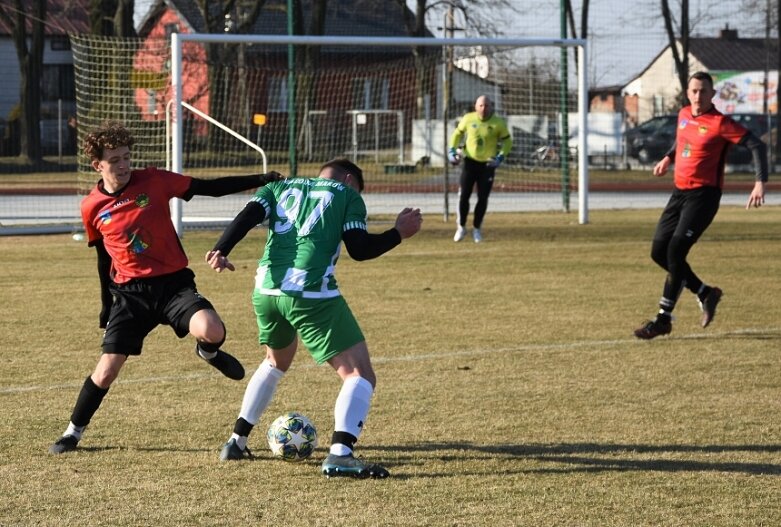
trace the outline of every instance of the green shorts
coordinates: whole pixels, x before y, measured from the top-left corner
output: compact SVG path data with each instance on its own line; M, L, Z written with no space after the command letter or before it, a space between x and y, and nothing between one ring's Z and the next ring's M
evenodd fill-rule
M262 294L256 290L253 294L253 303L259 331L259 342L275 349L280 349L292 344L298 332L303 343L317 363L321 364L356 344L365 340L360 328L344 298L340 296L326 299L310 299L286 296L274 296Z

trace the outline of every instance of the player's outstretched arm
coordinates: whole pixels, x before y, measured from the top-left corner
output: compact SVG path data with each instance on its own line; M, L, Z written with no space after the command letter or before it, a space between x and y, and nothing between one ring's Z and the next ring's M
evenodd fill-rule
M220 273L224 268L234 272L235 268L228 259L228 255L238 242L242 240L251 229L262 222L265 218L265 209L256 201L250 201L225 230L216 244L213 249L206 253L205 260L210 267Z
M405 239L410 237L417 233L421 228L423 219L420 209L404 208L399 214L396 219L395 228L399 233L402 239Z
M394 227L380 234L372 234L361 228L352 229L343 233L343 241L348 252L353 259L359 261L374 259L389 251L401 243L403 239L411 237L421 229L422 217L419 209L405 208L398 216Z
M274 171L264 174L256 174L244 176L229 176L212 179L207 179L193 178L189 189L182 199L189 201L193 196L198 195L214 197L219 197L261 187L269 183L280 180L285 178L280 174Z
M231 271L235 271L235 266L228 260L227 256L222 255L222 253L218 250L212 250L207 252L205 259L208 265L217 272L222 272L225 268Z
M753 207L757 208L763 205L765 201L765 183L762 181L756 181L748 200L746 207L747 210Z

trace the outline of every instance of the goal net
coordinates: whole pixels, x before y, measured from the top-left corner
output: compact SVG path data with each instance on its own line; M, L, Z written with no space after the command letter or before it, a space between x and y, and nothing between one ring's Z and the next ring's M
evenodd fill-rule
M455 216L460 168L446 164L446 145L460 118L474 107L475 98L484 94L493 100L496 114L505 119L513 138L513 149L496 173L490 211L567 210L578 208L581 223L587 223L587 152L579 146L587 143L585 74L575 63L585 64L585 42L577 40L537 39L436 39L348 37L293 37L175 33L167 38L125 39L88 36L72 37L76 73L79 137L108 118L123 121L137 138L133 153L133 166L157 165L200 178L258 172L265 167L288 175L315 176L320 165L333 157L347 157L363 168L366 181L365 199L371 214L394 213L408 205L420 206L424 212ZM247 195L219 198L198 198L174 208L177 221L186 226L229 221L245 205ZM80 180L85 193L96 181L87 159L80 158Z

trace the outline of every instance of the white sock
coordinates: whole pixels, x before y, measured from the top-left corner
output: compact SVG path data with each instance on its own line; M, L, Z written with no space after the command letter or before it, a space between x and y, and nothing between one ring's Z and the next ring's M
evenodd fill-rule
M240 436L236 433L232 433L231 437L228 439L235 439L237 445L241 450L245 450L248 441L248 437L246 436Z
M78 440L80 440L84 431L87 426L77 426L70 422L68 426L62 436L67 436L69 435L74 437Z
M358 438L362 430L364 422L369 412L371 398L373 394L373 388L370 382L362 377L356 376L345 380L335 403L334 415L335 423L334 432L346 432ZM335 443L330 447L330 453L336 455L345 455L353 453L346 445Z
M284 372L274 367L268 359L265 359L256 370L249 382L244 395L239 416L254 426L257 423L262 412L266 409L272 398L278 383L284 374Z

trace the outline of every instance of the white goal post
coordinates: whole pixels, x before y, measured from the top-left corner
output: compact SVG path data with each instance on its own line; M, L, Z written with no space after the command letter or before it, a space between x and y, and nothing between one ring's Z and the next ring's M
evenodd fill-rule
M587 41L582 39L540 38L457 38L377 37L295 36L216 34L197 34L171 33L171 83L173 99L172 118L172 147L171 170L182 173L184 149L183 94L183 47L186 43L207 44L244 44L286 46L319 46L323 47L348 46L360 48L383 47L405 47L409 48L436 47L462 47L509 48L540 47L573 48L577 49L577 130L578 202L579 224L588 224L588 126ZM177 232L182 233L182 208L180 202L173 205L172 213ZM447 212L447 189L445 195L445 209ZM562 138L565 145L570 138ZM447 183L447 168L445 168L445 177Z

